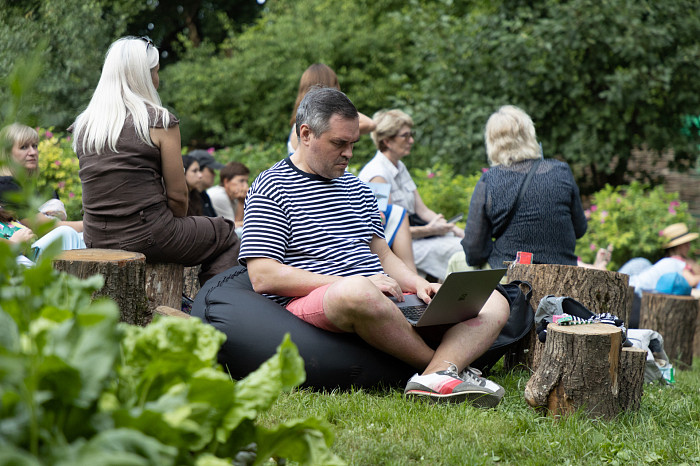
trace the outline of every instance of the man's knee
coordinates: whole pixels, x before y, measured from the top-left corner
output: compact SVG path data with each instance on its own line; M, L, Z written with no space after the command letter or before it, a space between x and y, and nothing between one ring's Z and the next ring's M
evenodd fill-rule
M510 305L507 299L498 291L494 290L481 311L480 315L492 321L501 327L503 327L507 322L510 315Z
M326 293L324 307L328 310L341 311L347 315L353 315L361 317L370 317L385 311L390 303L377 287L366 277L358 276L344 278L331 285Z

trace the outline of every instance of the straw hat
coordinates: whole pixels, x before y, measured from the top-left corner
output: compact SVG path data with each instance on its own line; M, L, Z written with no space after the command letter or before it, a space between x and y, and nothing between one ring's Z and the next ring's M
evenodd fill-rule
M666 242L664 248L666 249L680 245L695 240L700 235L697 233L689 233L687 225L684 223L676 223L664 228L661 232Z

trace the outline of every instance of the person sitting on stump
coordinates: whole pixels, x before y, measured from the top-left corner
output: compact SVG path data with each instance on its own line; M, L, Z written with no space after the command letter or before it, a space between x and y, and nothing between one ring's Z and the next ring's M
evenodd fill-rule
M370 188L346 170L353 153L353 146L360 136L358 113L351 101L341 92L332 88L314 88L307 93L297 109L296 128L299 144L295 153L259 175L249 191L245 206L245 222L239 260L247 268L254 290L279 303L299 318L317 327L333 332L355 333L369 344L413 366L422 372L410 378L405 389L406 397L457 402L468 400L480 406L494 407L504 395L504 388L482 377L467 366L489 348L508 319L509 305L505 297L495 291L474 319L443 327L428 327L425 334L411 326L389 296L403 302L403 293L415 293L425 302L429 302L441 285L429 282L412 271L390 250L384 237L376 200ZM429 345L427 332L440 333L435 350Z

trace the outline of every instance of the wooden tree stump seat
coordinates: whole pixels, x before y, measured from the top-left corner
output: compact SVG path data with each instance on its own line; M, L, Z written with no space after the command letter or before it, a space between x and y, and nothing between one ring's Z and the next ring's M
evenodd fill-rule
M169 264L147 263L144 254L127 251L91 248L64 251L52 262L55 269L83 278L98 274L104 277L105 283L102 289L94 293L93 298L100 296L109 296L118 304L122 322L138 325L145 325L151 322L154 309L161 304L180 309L183 283L183 266L178 264Z
M696 331L696 324L698 316L698 299L691 296L682 296L643 292L640 316L640 328L645 328L657 331L662 335L664 342L664 349L670 360L680 368L692 366L693 352L693 342Z
M638 408L641 399L644 376L645 351L632 349L622 352L623 335L620 328L607 324L590 324L565 326L550 323L540 362L537 370L526 384L525 399L531 407L556 416L569 414L579 409L592 417L612 418L624 410Z
M578 301L594 313L612 313L627 322L631 310L633 293L628 284L628 275L610 271L556 264L512 264L507 273L507 280L521 280L529 282L532 286L531 306L536 314L541 299L547 295L568 296ZM528 337L524 338L517 349L508 353L505 363L507 368L524 365L532 370L536 370L544 345L538 341L535 330L537 323Z

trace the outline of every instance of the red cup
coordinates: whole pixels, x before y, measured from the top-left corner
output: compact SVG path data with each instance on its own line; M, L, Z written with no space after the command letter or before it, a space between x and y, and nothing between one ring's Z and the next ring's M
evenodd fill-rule
M514 262L521 264L531 264L532 262L532 253L528 252L517 251L516 256L516 261Z

